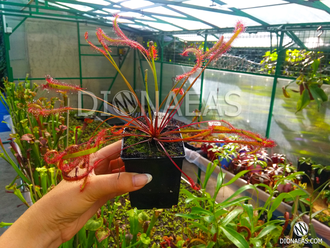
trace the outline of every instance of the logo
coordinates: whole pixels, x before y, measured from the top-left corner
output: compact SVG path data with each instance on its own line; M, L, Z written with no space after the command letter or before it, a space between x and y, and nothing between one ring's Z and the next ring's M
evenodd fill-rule
M133 113L136 109L138 105L137 104L135 97L131 92L127 90L125 90L118 92L113 98L113 105L115 106L114 110L120 115L129 115Z
M309 229L307 224L305 222L299 221L301 222L297 222L294 226L294 229L293 230L296 235L300 237L307 235Z

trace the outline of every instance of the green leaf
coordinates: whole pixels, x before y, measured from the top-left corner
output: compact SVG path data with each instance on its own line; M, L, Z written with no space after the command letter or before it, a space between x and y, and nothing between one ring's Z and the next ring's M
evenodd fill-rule
M232 228L227 226L227 227L220 226L220 228L228 239L239 248L248 248L249 246L249 245L243 236L237 232L237 231Z
M73 245L74 237L72 238L68 241L62 244L62 248L69 248L73 247Z
M283 199L292 198L293 198L297 196L305 196L306 194L306 192L300 189L296 190L295 190L288 193L282 193L278 196L274 200L270 210L269 209L268 216L268 220L270 220L274 211L278 208L278 206L282 203Z
M197 219L201 218L201 216L189 214L182 214L178 213L174 215L176 216L187 219Z
M319 67L320 63L320 59L315 59L312 64L311 66L313 71L313 73L314 75L317 71Z
M324 102L328 101L328 97L322 88L318 87L318 85L314 84L309 87L312 95L315 98L313 99L318 99L323 102Z
M325 208L320 210L316 212L315 212L311 215L312 219L318 214L324 211L325 210L327 210L329 208Z
M231 184L237 180L239 178L245 174L249 172L249 170L244 170L238 173L228 182L222 185L224 186L222 187L227 186Z
M86 230L83 226L78 232L78 237L79 243L85 247L86 246L87 238L86 234Z
M81 151L73 153L68 153L67 155L63 156L63 159L75 158L78 157L91 154L96 152L99 148L100 147L95 147Z
M222 208L221 209L217 209L219 210L215 211L214 215L216 219L217 218L222 215L228 212L228 211Z
M298 112L305 108L310 102L310 98L309 93L307 89L304 89L297 103L297 112Z
M208 215L210 216L206 216L203 218L205 221L206 222L209 224L213 222L215 219L213 215Z
M140 227L140 224L138 218L138 212L137 208L135 208L130 210L129 209L128 213L130 225L130 231L132 235L137 235L139 231Z
M226 208L230 206L236 205L240 205L239 204L251 199L251 197L245 196L244 197L240 197L235 199L231 201L225 202L223 202L217 205L217 208Z
M252 243L254 248L261 248L262 246L262 241L255 238L251 238L250 241L250 243Z
M269 225L276 224L274 225L280 226L277 224L284 224L285 221L283 220L271 220L273 221L269 221L260 226L258 226L255 228L255 232L256 231L260 229L264 229L263 228Z
M14 223L10 223L0 222L0 228L7 227L5 226L10 226Z
M235 209L231 211L230 211L227 216L223 219L222 218L221 224L222 226L226 226L228 224L241 213L242 213L243 210L241 209Z
M298 200L304 203L309 206L311 206L311 202L306 200L306 199L301 198L301 199Z
M253 184L258 187L262 187L266 188L269 192L272 192L274 190L270 187L268 187L270 186L262 183L258 184Z
M189 228L196 227L205 232L206 233L210 232L209 231L205 226L193 221L188 221L187 223L191 224L189 226Z
M184 201L187 203L193 202L197 204L199 207L199 204L200 206L199 201L205 200L207 200L210 198L204 197L199 197L193 196L195 197L189 197Z
M200 207L195 207L195 206L191 208L191 214L198 214L196 215L201 214L212 215L212 212L207 210Z
M245 185L237 190L238 191L234 191L236 192L230 196L223 202L222 203L228 202L230 200L243 192L247 190L252 189L256 190L256 187L254 185L248 184L249 185Z
M250 225L252 228L251 232L253 232L254 225L253 212L253 206L250 204L243 204L243 208L245 212L246 213L247 213L249 220Z
M151 243L151 239L145 234L147 233L143 233L140 235L140 239L143 244L148 245Z
M315 230L313 224L311 224L309 225L312 238L318 238ZM315 248L319 248L319 245L318 244L314 244L313 242L312 247Z
M96 215L95 215L90 219L88 220L84 227L86 228L84 229L91 231L95 231L101 227L103 223L103 219L101 217L99 218L98 219Z
M205 178L202 186L202 189L205 189L208 181L212 174L214 170L217 166L215 163L209 163L206 170L205 174Z
M213 242L210 242L209 240L207 247L207 248L211 248L217 243Z
M220 167L220 171L217 178L217 182L216 189L215 188L213 199L216 199L217 196L220 189L221 189L223 183L224 177L225 179L225 174L222 173L222 169Z
M260 233L258 234L257 239L260 239L272 231L278 227L274 225L267 225L266 227L262 229Z

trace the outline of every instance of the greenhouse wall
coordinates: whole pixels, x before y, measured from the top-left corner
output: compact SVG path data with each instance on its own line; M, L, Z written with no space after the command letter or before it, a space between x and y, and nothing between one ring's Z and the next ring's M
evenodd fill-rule
M282 87L288 83L288 80L283 79L279 79L276 94L273 116L271 126L270 137L276 141L277 145L274 149L275 152L280 152L286 154L293 161L300 157L311 157L318 163L325 165L329 165L330 155L330 102L323 103L318 112L316 103L311 103L308 107L297 113L296 106L299 94L292 94L291 98L286 98L283 96ZM322 87L330 99L330 87L327 85Z
M268 75L266 71L262 71L260 63L266 51L278 48L279 44L279 35L261 33L259 34L245 34L237 40L237 46L211 66L215 68L205 70L203 82L200 77L194 85L176 117L189 124L195 115L194 110L201 110L204 121L222 119L228 121L238 128L249 130L258 133L264 137L270 129L270 138L274 139L278 145L273 152L280 152L286 154L295 164L298 157L304 156L311 157L318 163L325 163L329 160L330 138L329 102L322 105L319 112L314 104L300 112L296 113L296 105L299 94L292 94L292 98L284 98L281 88L294 79L294 72L292 68L282 68L280 77L277 82L273 113L269 114L274 80L274 75ZM89 38L92 43L99 44L94 33L98 26L83 23L32 19L23 20L22 18L8 17L6 21L12 27L19 26L10 36L10 57L15 79L24 79L27 73L33 82L40 84L44 82L45 75L49 75L62 81L73 84L80 85L97 96L104 99L106 94L108 102L112 100L117 92L128 89L125 82L116 72L110 63L103 55L92 50L85 40L84 36L85 32L89 31ZM183 42L177 37L169 41L166 46L162 46L163 58L156 61L156 67L158 74L157 82L160 86L160 99L164 100L167 94L174 85L176 76L190 71L194 62L194 56L184 58L180 55L185 47L194 46L203 49L205 38L199 36L200 42ZM148 74L148 82L149 92L154 92L154 83L151 71L146 61L138 55L137 51L123 47L111 47L112 52L115 62L121 65L121 70L140 98L145 88L144 80L145 74L145 69L149 69ZM328 40L328 32L324 32L323 38L315 40L317 33L295 32L295 35L312 48L316 44L321 45ZM83 108L93 108L94 102L90 96L83 95ZM220 34L207 35L207 47L212 46ZM79 95L70 94L70 105L76 107L78 103ZM111 27L102 27L109 36L114 34ZM286 34L283 39L283 45L290 44L291 40ZM99 100L97 109L104 110L103 105ZM197 74L189 78L189 86L194 80ZM259 40L258 47L253 47L255 40ZM300 48L295 42L290 48ZM329 95L330 87L325 87L325 92ZM39 97L46 96L45 92L40 91ZM149 93L149 96L154 103L154 94ZM267 126L268 117L271 117L271 125ZM325 52L326 62L330 53ZM187 39L193 35L188 35L183 38ZM131 34L127 34L131 37L137 38Z
M23 80L28 73L32 81L39 84L43 84L45 76L49 75L60 81L81 86L88 91L92 92L97 96L103 99L106 91L110 91L107 95L108 99L112 99L116 92L127 88L122 78L118 76L116 71L110 63L102 54L96 52L86 43L84 35L87 30L89 33L89 40L96 45L99 44L94 31L100 26L74 22L45 20L39 19L28 19L23 22L23 18L9 17L6 19L10 26L15 27L22 21L18 27L10 36L10 60L13 71L13 76L15 80ZM134 63L134 52L128 48L112 47L112 52L114 59L121 67L122 72L126 76L127 80L133 84L133 73L132 66ZM91 108L95 107L92 99L89 95L83 94L83 108ZM78 94L70 94L70 104L73 108L78 106ZM113 31L111 27L101 27L109 35L114 35ZM39 97L50 96L45 92L39 91ZM101 103L99 100L97 109L101 108Z
M203 85L201 111L203 116L203 120L226 120L238 128L252 131L264 136L266 135L274 77L270 75L257 75L210 69L205 71L205 75ZM318 163L327 164L330 158L328 151L330 150L330 102L323 103L319 111L313 102L309 107L297 113L296 106L299 98L299 94L291 94L292 98L285 98L282 91L283 87L293 80L281 78L279 79L275 96L274 107L270 129L270 138L276 141L277 145L272 152L282 153L287 155L290 161L296 164L299 157L311 157ZM162 84L162 99L166 98L166 93L174 86L173 77L189 71L193 67L173 64L164 64ZM185 98L191 101L188 107L182 105L181 109L183 116L175 116L180 120L190 122L195 115L191 112L196 109L199 109L199 95L201 91L201 83L199 78L191 91L194 98ZM326 94L330 95L330 86L324 86ZM193 76L189 78L189 84L196 78ZM147 63L143 62L144 68L147 68Z

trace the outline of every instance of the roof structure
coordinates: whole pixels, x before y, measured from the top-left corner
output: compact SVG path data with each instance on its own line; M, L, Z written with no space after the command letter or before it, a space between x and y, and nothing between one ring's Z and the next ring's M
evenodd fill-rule
M79 21L85 21L111 25L115 15L119 13L121 26L133 31L151 33L155 33L164 32L173 34L192 33L201 30L208 30L211 32L217 32L221 29L232 29L238 20L242 22L252 31L265 31L274 28L281 28L281 25L285 25L289 29L307 28L311 27L314 28L321 24L325 27L330 27L330 0L217 0L78 0L74 1L64 0L15 0L13 1L0 1L1 14L27 17L31 16L51 19L73 19Z

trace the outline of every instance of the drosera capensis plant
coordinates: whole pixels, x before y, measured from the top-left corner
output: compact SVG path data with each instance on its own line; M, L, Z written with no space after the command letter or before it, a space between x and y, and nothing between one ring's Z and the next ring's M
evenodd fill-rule
M100 100L118 110L121 114L117 115L106 113L109 117L104 122L110 119L118 118L127 123L123 125L113 126L97 134L93 134L89 141L82 144L69 146L63 151L50 150L44 157L47 163L53 164L57 164L62 171L63 179L72 181L85 179L81 189L83 189L86 184L88 177L102 160L98 160L92 164L89 159L90 154L95 152L106 142L127 136L133 136L145 138L143 140L131 145L122 148L123 150L133 146L152 141L158 146L165 156L167 156L189 181L192 187L197 190L201 187L197 184L178 167L164 147L164 143L169 142L193 141L200 142L213 143L214 141L206 138L213 134L225 133L238 135L241 139L237 140L226 139L225 143L237 143L250 145L254 148L252 152L256 151L262 147L272 147L276 144L271 140L264 138L257 134L252 132L236 128L224 120L216 121L221 123L221 126L208 126L204 128L195 129L194 127L206 125L209 122L204 121L187 124L168 131L164 130L170 122L182 104L183 100L187 93L192 87L203 72L211 62L216 60L230 48L232 43L245 28L241 22L238 22L232 36L226 43L222 36L216 44L206 52L193 48L189 48L182 54L195 53L197 60L196 64L191 71L180 76L176 76L176 83L162 102L160 104L155 61L157 53L153 42L149 42L149 48L147 49L137 42L129 39L120 29L117 22L118 16L116 16L113 25L118 38L114 38L107 36L99 27L95 33L102 47L97 46L88 40L88 32L85 33L85 38L88 43L93 48L104 55L123 79L128 88L133 95L141 112L141 116L135 117L123 112L110 103L98 98ZM125 45L139 50L146 60L150 67L155 85L155 111L151 110L151 103L149 99L148 82L148 72L146 69L145 78L145 83L147 98L147 110L142 106L134 90L126 78L122 73L111 55L111 51L108 45ZM59 82L51 77L47 77L46 82L42 87L48 89L52 89L58 91L80 91L89 94L87 91L77 86ZM38 111L43 114L47 114L51 111L45 110L38 110L31 103L30 112ZM184 92L183 88L187 84L189 76L198 73ZM67 106L65 109L52 109L51 112L73 110L78 110ZM177 133L188 134L184 138L176 136ZM168 106L165 110L163 106Z

